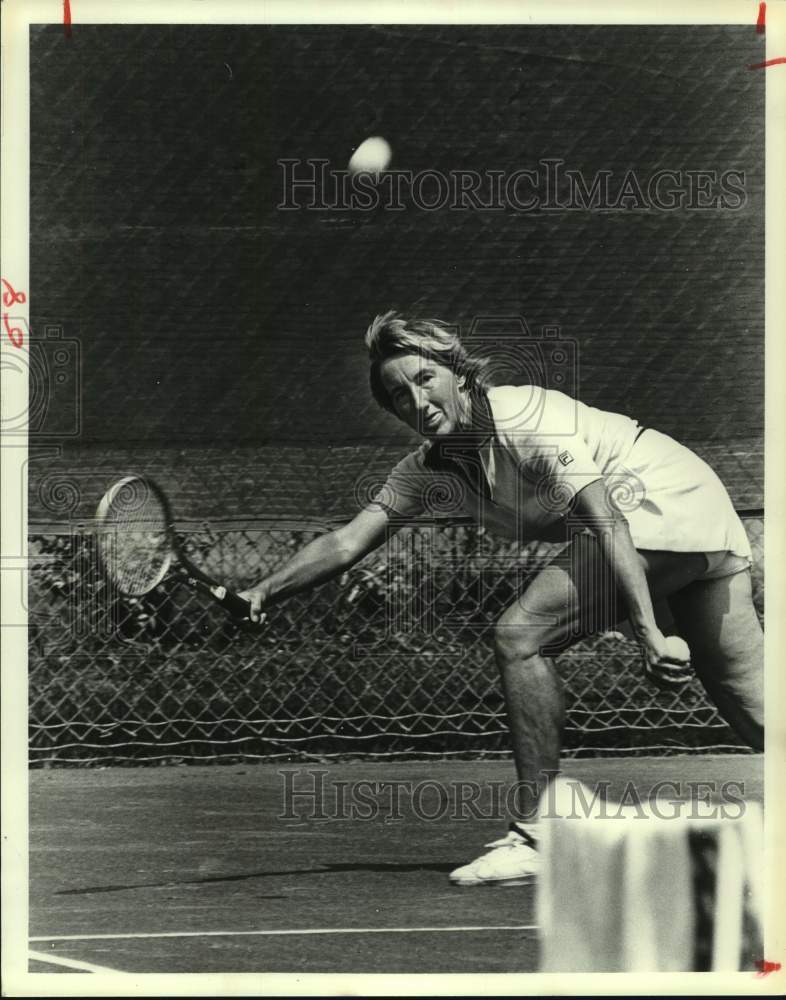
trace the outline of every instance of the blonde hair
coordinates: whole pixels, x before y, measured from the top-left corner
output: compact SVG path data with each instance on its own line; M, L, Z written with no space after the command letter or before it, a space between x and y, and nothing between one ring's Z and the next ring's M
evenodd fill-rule
M376 316L366 331L365 343L369 353L370 369L369 375L371 392L377 403L385 410L395 414L395 409L381 378L380 371L382 363L392 357L403 354L415 354L449 368L456 375L465 379L467 389L481 389L486 387L485 375L487 364L485 360L470 357L456 331L442 321L433 319L416 319L392 310Z

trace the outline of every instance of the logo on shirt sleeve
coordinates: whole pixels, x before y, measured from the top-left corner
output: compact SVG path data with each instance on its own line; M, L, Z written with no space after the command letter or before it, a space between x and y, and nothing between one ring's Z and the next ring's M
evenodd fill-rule
M563 466L569 465L574 459L570 452L565 450L557 455L560 462Z

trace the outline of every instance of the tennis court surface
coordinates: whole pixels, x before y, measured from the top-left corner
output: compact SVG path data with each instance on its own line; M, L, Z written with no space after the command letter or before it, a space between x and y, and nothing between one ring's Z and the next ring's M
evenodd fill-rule
M505 834L506 821L499 812L514 773L509 762L294 763L32 771L30 777L30 972L115 971L173 973L242 972L455 973L535 971L539 962L534 885L453 889L447 872L478 855L483 844ZM763 759L758 755L565 760L564 775L606 789L611 800L635 793L645 802L658 782L673 781L677 788L658 792L660 801L676 798L763 801ZM316 819L313 795L288 796L288 791L316 791L323 816L355 813L355 818ZM379 783L398 783L398 795Z

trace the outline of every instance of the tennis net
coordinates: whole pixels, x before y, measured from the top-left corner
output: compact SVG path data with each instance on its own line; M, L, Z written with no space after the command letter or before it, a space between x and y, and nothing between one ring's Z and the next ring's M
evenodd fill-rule
M492 625L527 576L553 554L547 545L529 546L517 552L517 573L499 571L511 563L511 552L476 527L450 523L403 531L341 579L274 609L261 635L248 635L181 585L164 585L147 597L124 600L112 594L99 568L91 526L33 525L30 536L29 632L30 758L32 764L142 763L283 758L505 756L508 752L505 712L493 656ZM603 635L580 643L557 659L568 699L565 754L662 753L742 748L697 684L679 693L656 692L644 678L636 645ZM186 545L195 559L238 588L252 584L328 525L257 521L184 525ZM761 563L763 523L761 516L743 519L755 550L756 606L762 611Z

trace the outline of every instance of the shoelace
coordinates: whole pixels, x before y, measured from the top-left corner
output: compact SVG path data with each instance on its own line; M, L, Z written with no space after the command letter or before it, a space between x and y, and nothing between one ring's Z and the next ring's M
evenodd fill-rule
M487 843L485 846L491 848L495 848L509 846L513 846L520 843L523 844L524 842L523 838L513 831L511 831L503 837L492 842Z
M485 847L515 847L519 845L537 850L538 843L534 836L524 827L520 827L517 823L513 822L504 837L500 837L499 840L493 840Z
M512 822L509 831L504 837L484 845L491 848L501 847L526 846L536 850L537 843L534 837L527 831L518 827Z

